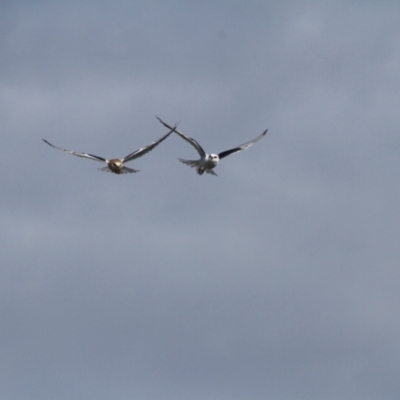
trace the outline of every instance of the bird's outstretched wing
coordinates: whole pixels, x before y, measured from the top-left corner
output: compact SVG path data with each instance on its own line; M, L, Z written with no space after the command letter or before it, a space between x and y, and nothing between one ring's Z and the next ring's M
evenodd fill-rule
M88 158L97 161L106 162L106 159L105 159L101 157L86 153L82 153L69 150L65 149L55 146L46 140L44 139L42 139L45 143L54 148L68 153L79 157Z
M194 139L178 131L174 128L173 128L167 124L158 117L156 117L163 125L170 129L171 129L189 143L194 147L201 157L205 157L206 155L205 151L203 149L198 142Z
M171 129L167 134L163 136L159 139L146 146L135 151L126 156L122 161L123 162L128 162L140 157L144 155L152 150L159 144L164 140L174 131L175 127L173 129L171 126L170 130Z
M221 159L229 155L237 152L246 150L254 144L265 136L268 130L267 128L260 136L259 136L253 140L245 143L232 149L219 153L219 159Z

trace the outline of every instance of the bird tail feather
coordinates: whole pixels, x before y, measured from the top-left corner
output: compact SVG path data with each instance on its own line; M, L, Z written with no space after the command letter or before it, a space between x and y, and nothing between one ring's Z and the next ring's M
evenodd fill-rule
M124 166L120 173L120 174L135 173L140 171L138 170L137 170ZM107 165L106 167L100 168L99 169L100 171L107 172L113 172Z

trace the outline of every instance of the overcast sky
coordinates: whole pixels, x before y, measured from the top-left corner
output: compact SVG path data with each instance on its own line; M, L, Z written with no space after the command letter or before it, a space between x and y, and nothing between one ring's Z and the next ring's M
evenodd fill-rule
M3 0L0 4L0 130L1 134L0 325L0 398L7 400L133 399L148 400L365 400L400 399L400 332L400 187L400 1L176 1L19 1ZM128 175L107 174L96 170L104 165L56 151L42 142L43 137L58 146L107 158L122 157L164 135L168 130L155 119L156 115L198 140L207 152L221 152L254 138L268 128L268 135L248 150L225 158L215 170L219 177L198 174L177 160L197 158L194 148L174 134L148 154L126 165L142 172Z

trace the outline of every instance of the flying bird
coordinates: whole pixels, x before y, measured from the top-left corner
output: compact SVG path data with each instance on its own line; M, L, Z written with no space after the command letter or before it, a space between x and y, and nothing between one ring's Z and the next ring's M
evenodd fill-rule
M172 127L167 124L158 117L156 117L164 126L173 131L193 146L200 155L200 159L196 160L190 160L178 159L183 163L187 165L196 169L198 174L201 175L205 172L213 175L218 176L213 170L217 165L221 159L231 154L242 151L246 150L266 135L268 129L263 132L262 134L253 140L245 143L232 149L224 151L218 154L207 154L196 140L176 130L176 126Z
M125 166L124 163L131 161L144 155L152 150L172 133L174 129L171 128L170 132L145 147L139 149L131 153L125 157L121 159L107 159L87 153L83 153L69 150L58 147L52 144L46 140L42 139L45 143L54 148L74 155L80 157L86 158L97 161L104 162L108 165L98 170L120 174L135 173L140 171Z

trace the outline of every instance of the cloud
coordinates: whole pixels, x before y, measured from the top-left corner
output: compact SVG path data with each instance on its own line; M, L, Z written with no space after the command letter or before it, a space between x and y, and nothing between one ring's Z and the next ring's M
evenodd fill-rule
M5 3L0 6L1 34L0 110L2 134L1 265L1 312L3 327L0 339L2 380L0 396L7 399L84 398L259 399L327 398L360 399L389 398L398 391L398 225L398 76L398 7L395 3L269 4L262 2L152 3L125 2ZM142 172L129 177L97 172L99 164L60 153L43 144L42 137L63 147L107 157L121 157L163 135L166 130L155 118L156 114L197 140L209 151L218 152L249 140L269 128L268 136L248 150L223 160L216 170L218 177L199 176L176 159L196 157L194 149L174 134L149 154L131 163Z

